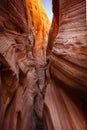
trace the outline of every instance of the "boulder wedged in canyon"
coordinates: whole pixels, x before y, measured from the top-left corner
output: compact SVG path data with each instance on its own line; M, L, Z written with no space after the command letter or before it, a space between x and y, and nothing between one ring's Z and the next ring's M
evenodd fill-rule
M71 0L73 1L67 0L53 0L53 11L54 17L53 15L53 20L49 35L49 41L47 49L47 59L49 63L48 62L47 75L47 88L45 97L44 118L45 122L44 120L45 129L48 130L87 130L87 36L86 15L86 1L84 0Z

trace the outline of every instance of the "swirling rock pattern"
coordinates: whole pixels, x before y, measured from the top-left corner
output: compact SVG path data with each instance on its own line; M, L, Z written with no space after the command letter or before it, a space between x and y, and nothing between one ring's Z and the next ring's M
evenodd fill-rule
M53 0L53 12L54 14L53 21L49 37L48 50L48 58L49 62L48 66L49 72L47 69L47 87L45 99L45 106L44 115L45 123L44 123L46 128L44 129L53 130L86 130L87 128L87 76L87 36L86 15L86 1L84 0L72 0L74 1L66 0ZM50 121L49 119L50 116ZM51 126L50 124L51 121Z
M38 129L38 127L42 129L42 118L43 100L43 96L41 92L40 91L38 80L38 76L36 70L36 66L34 56L34 52L33 50L35 42L35 31L32 24L31 25L31 20L28 16L27 14L27 10L26 1L24 0L16 0L18 1L12 0L0 0L0 130L31 130Z
M49 41L47 36L48 34L50 23L46 15L43 7L39 0L0 0L0 130L63 130L87 130L87 37L86 14L86 0L52 0L53 8L53 19L49 34ZM47 66L45 66L46 54L46 46L48 40L47 53ZM39 11L42 14L38 15ZM45 73L45 68L46 70L46 76ZM40 23L40 28L38 27ZM38 2L40 3L38 6Z

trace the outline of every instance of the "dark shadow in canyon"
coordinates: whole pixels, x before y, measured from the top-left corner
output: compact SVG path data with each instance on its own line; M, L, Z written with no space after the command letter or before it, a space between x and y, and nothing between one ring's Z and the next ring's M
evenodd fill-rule
M41 1L27 0L17 0L19 1L11 0L0 0L0 129L3 130L66 130L71 130L76 129L83 130L87 130L87 73L87 28L85 19L86 19L86 0L75 0L71 1L67 0L52 0L53 19L51 24L43 7Z

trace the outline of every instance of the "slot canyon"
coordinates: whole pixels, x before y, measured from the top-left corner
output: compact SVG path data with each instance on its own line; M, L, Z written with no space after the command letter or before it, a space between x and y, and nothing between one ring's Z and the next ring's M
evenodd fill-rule
M52 0L52 9L53 15L52 22L50 22L45 10L42 0L0 0L0 130L87 130L87 35L86 12L86 0Z

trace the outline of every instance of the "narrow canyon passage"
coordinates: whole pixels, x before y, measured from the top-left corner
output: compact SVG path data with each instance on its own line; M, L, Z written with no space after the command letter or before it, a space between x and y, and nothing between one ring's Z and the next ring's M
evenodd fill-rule
M86 0L52 0L52 6L53 16L52 23L50 22L43 5L41 0L0 0L0 130L87 130L87 35L86 12Z

